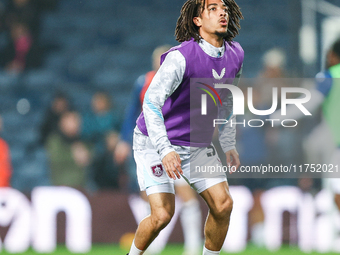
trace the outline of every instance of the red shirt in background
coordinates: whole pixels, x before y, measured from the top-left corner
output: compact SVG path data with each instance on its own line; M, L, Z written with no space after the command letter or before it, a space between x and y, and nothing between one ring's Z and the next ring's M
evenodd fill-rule
M156 73L156 71L152 71L148 72L145 76L145 82L142 89L140 95L140 99L142 105L143 103L145 94L152 80Z
M10 152L8 144L1 138L0 139L0 187L9 187L10 185L10 181L12 170L10 155Z

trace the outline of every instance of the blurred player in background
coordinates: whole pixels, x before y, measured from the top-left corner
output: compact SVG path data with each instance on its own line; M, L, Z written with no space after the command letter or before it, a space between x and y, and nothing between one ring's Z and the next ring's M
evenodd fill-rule
M321 140L327 140L327 131L329 131L331 135L331 141L325 144L318 143L319 150L320 154L325 154L324 151L329 152L320 159L322 162L316 162L317 164L330 162L335 166L340 166L340 132L339 128L340 124L340 113L339 115L340 104L340 38L334 42L327 54L326 65L326 70L317 74L316 78L317 82L317 88L310 90L312 100L305 104L305 107L311 112L313 112L321 106L325 125L321 127L322 132L319 132ZM335 200L338 207L340 210L340 178L329 178L324 180L325 188L330 188L335 194ZM299 111L292 107L287 107L287 113L285 118L296 120L305 116ZM276 119L281 119L281 114L279 110L271 115L271 118ZM330 155L328 147L332 148L335 147ZM314 134L313 139L318 139Z
M142 255L162 229L169 223L174 213L175 201L174 180L184 178L202 197L206 202L209 208L209 212L205 227L205 243L202 255L219 254L227 233L232 206L232 202L225 173L220 173L211 178L204 176L192 178L190 170L190 164L198 166L222 165L212 144L214 129L211 120L192 125L190 121L202 120L201 111L194 111L190 117L190 95L195 92L201 95L199 91L190 91L190 78L207 78L236 83L241 72L244 54L240 45L232 40L238 34L239 20L243 17L237 4L232 0L209 0L205 1L195 0L188 0L183 6L176 27L176 40L183 43L162 55L162 64L152 81L145 95L142 112L138 119L134 134L133 148L137 167L138 180L141 190L146 190L151 208L151 214L140 222L129 255ZM237 152L235 148L235 128L225 125L219 129L221 146L226 155L228 165L237 168L240 164ZM216 89L223 100L218 110L212 105L208 107L207 118L230 118L235 121L232 111L232 94L225 89ZM197 136L192 140L193 130Z
M317 89L324 96L324 100L322 102L323 114L327 123L329 127L333 138L337 147L332 156L331 162L335 165L340 166L340 132L339 128L340 124L340 116L339 112L340 106L340 45L340 39L338 39L332 46L327 55L327 68L328 68L325 72L318 75L317 78L321 78ZM330 179L331 188L335 194L335 201L340 211L340 178ZM322 81L322 77L325 77L324 81Z
M7 142L0 137L0 187L9 187L10 185L10 181L12 170L10 154L9 146L8 146ZM0 117L0 134L2 130L2 124L3 122L1 116Z
M181 222L184 235L184 254L189 255L195 255L199 253L201 249L201 210L196 196L196 192L188 185L184 179L175 180L175 188L176 194L181 201L176 201L176 211L171 222L161 233L148 249L148 254L158 254L164 249L168 239L175 225L178 214L180 214ZM160 59L162 54L169 50L172 47L168 45L163 45L156 48L152 55L153 70L141 76L136 80L129 105L127 109L121 132L120 140L115 151L115 158L117 162L122 163L126 161L130 180L129 185L129 190L135 193L138 186L136 172L136 165L131 155L133 130L136 124L136 120L141 112L145 94L152 80L160 66ZM145 191L141 191L140 194L143 200L133 195L129 197L129 203L138 225L150 212L150 208Z

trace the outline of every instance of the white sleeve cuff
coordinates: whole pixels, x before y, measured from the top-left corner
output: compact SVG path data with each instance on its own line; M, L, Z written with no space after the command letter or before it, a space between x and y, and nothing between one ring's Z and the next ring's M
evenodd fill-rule
M229 147L224 147L222 148L224 153L225 153L231 150L236 149L236 147L234 146L227 146Z
M168 154L173 151L175 151L173 147L171 146L172 147L167 147L163 149L163 150L159 152L161 160L163 160L164 157Z

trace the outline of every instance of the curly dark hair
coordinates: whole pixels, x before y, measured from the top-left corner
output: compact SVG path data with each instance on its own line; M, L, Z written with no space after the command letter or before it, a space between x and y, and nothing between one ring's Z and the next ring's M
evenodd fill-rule
M204 10L205 6L205 0L188 0L184 4L181 10L180 16L177 21L175 33L176 39L179 42L189 41L192 37L197 43L201 38L198 32L199 28L194 24L193 19L195 17L199 17ZM243 17L240 8L234 0L222 0L228 8L229 21L227 34L224 38L227 42L231 42L239 33L240 25L240 21Z

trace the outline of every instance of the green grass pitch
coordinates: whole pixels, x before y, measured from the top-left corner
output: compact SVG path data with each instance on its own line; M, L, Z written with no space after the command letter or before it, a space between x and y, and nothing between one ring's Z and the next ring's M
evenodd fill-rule
M305 255L306 253L301 252L298 248L290 247L284 247L276 252L270 252L265 249L257 248L250 245L245 251L237 254L240 255L271 255L275 254L280 255ZM126 255L127 251L120 248L119 245L102 245L94 244L90 252L85 254L96 255ZM179 244L173 244L167 246L165 250L160 255L181 255L183 250L183 245ZM58 255L64 255L69 254L67 255L73 254L66 249L65 246L58 246L56 252L49 254ZM31 249L26 252L20 254L30 255L43 254L41 253L36 253ZM322 255L334 255L340 253L323 253ZM0 251L0 253L5 254L11 254L4 251ZM226 255L230 253L221 252L221 255ZM320 254L313 252L308 254L313 255Z

